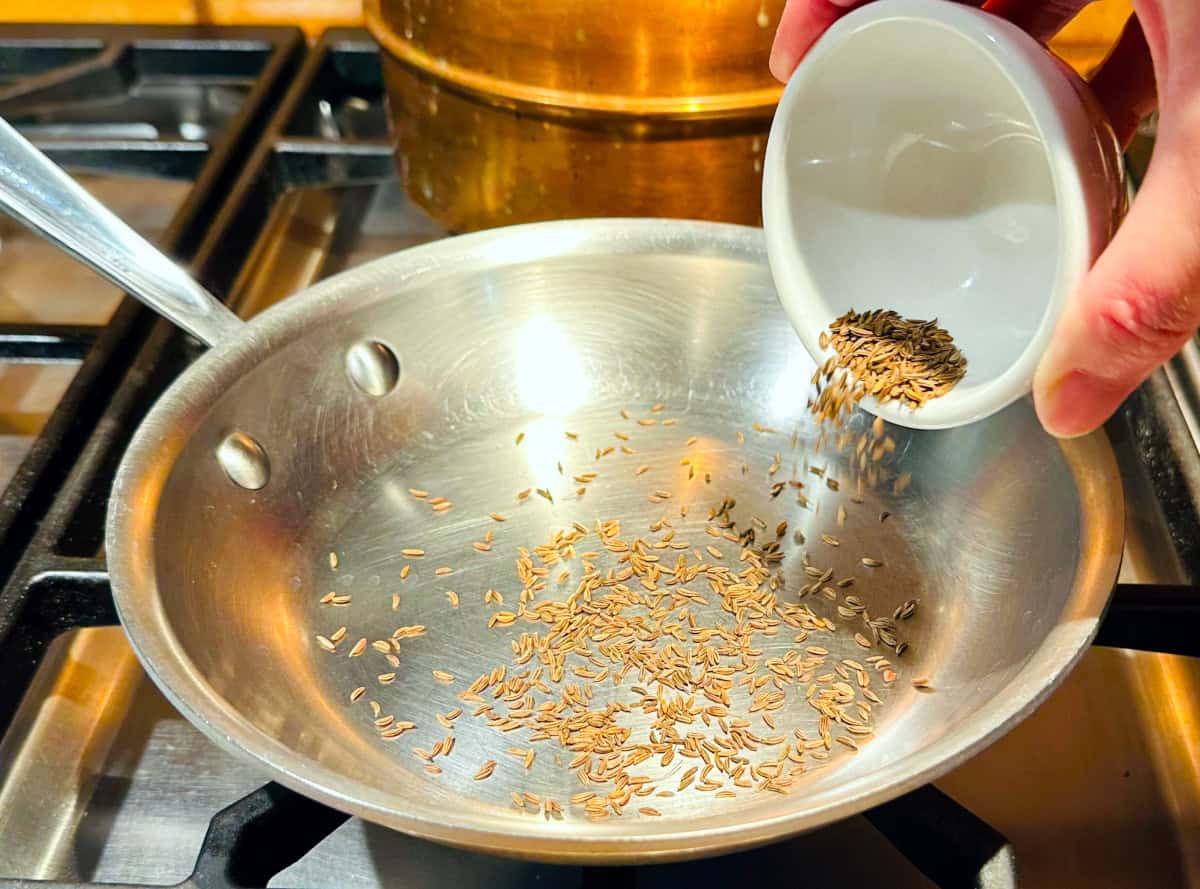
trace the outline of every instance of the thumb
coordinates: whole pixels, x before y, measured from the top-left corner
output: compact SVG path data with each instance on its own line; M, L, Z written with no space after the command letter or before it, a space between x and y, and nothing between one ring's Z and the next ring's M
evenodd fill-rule
M1200 167L1200 125L1160 132L1154 160L1126 220L1069 302L1035 375L1034 388L1037 414L1048 432L1061 437L1080 436L1100 426L1143 379L1181 348L1200 323L1200 193L1193 172Z

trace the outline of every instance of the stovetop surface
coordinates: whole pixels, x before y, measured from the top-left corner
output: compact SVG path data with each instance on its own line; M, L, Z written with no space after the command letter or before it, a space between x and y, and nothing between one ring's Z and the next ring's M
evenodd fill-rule
M98 528L113 464L137 418L196 349L131 305L112 315L120 295L4 222L0 224L0 343L35 326L56 338L45 361L27 336L0 365L0 487L16 476L0 505L0 532L21 551L0 559L0 621L15 621L0 646L0 670L30 682L5 697L12 722L0 745L0 879L171 885L189 878L203 849L211 852L213 817L260 790L266 778L255 766L217 749L169 705L142 671L123 634L112 622ZM238 34L232 44L257 46L258 70L240 56L227 76L195 75L199 62L163 59L159 43L137 70L154 71L101 108L72 100L70 75L31 91L4 58L31 58L29 33L0 32L0 114L6 95L24 110L22 129L88 177L89 187L140 230L174 250L247 318L306 284L378 256L446 234L403 194L388 146L376 47L360 32L332 32L310 52L301 70L277 67L275 93L262 86L270 52L296 52L284 34ZM1200 659L1096 646L1043 707L999 742L939 782L939 787L1006 836L1015 851L1023 887L1200 887L1200 769L1194 731L1200 719ZM473 886L712 885L730 880L804 879L805 885L934 887L861 816L792 841L704 862L619 869L556 867L453 851L349 818L264 882L277 887ZM1129 508L1125 582L1195 582L1186 551L1172 544L1191 519L1162 498L1197 459L1170 407L1179 392L1157 377L1109 427L1122 468ZM151 39L128 30L90 43L77 29L34 31L61 54L40 64L41 75L110 54L111 67ZM257 126L223 176L206 167L232 131ZM192 35L169 42L180 55L193 43L209 67L230 35ZM65 424L55 406L86 395L98 401ZM243 114L255 95L273 97L254 121ZM220 203L196 194L216 181L223 190Z

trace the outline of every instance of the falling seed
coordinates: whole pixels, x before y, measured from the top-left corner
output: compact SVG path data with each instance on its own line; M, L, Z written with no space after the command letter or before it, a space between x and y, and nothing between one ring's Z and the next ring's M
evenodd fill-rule
M413 488L409 488L409 493L415 498L420 499L424 499L428 497L428 492L426 491Z
M521 432L517 434L515 440L515 444L520 446L525 437L525 432Z
M578 439L578 434L574 432L566 431L565 430L564 434L567 439L573 441Z
M522 501L528 498L532 492L532 489L527 488L517 493L517 501Z
M635 476L639 476L645 473L649 469L649 465L640 465L635 471Z
M406 579L409 575L411 571L411 565L406 564L401 568L399 576L401 580Z
M336 552L331 551L328 556L329 564L331 569L337 569L339 564L339 560L338 556Z

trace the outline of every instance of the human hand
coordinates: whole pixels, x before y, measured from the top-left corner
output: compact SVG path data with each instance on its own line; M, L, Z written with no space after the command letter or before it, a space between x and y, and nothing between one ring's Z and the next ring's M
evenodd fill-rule
M1037 414L1048 432L1063 437L1082 435L1101 425L1144 378L1182 347L1200 324L1200 3L1195 0L1134 0L1135 15L1127 24L1113 52L1094 75L1090 84L1124 146L1132 137L1139 121L1158 106L1160 114L1153 160L1127 218L1068 303L1035 376L1034 389ZM774 76L785 81L822 32L853 7L871 0L787 0L769 62ZM1041 41L1052 37L1092 0L986 0L982 8L1010 20Z

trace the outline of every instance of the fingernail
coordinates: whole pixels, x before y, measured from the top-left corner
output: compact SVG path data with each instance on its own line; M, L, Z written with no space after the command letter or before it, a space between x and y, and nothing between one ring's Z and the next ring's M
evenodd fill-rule
M772 47L769 59L769 70L774 77L781 82L786 83L797 65L797 61L794 51L789 47L785 46L777 39Z
M1082 371L1070 371L1036 397L1036 410L1043 427L1053 436L1065 439L1078 437L1090 433L1105 421L1128 393L1124 387Z

